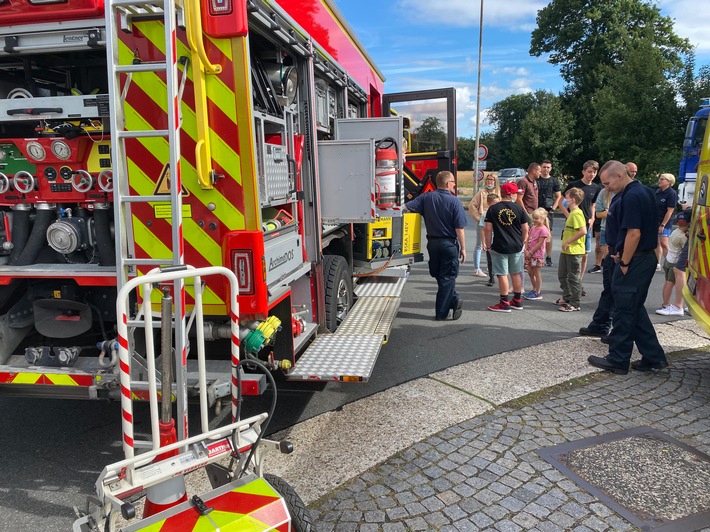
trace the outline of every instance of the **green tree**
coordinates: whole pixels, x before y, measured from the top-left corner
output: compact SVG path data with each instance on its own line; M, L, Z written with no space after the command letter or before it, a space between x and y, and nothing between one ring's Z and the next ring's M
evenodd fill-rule
M686 57L684 63L682 71L678 79L678 91L680 96L685 104L685 109L684 117L686 121L697 111L700 100L710 96L710 65L705 65L701 67L696 76L695 69L695 54L692 50Z
M563 109L561 98L549 92L537 91L535 95L536 104L529 111L520 123L520 131L512 142L512 153L517 161L539 162L548 158L552 163L557 173L568 173L571 169L567 168L565 161L571 157L579 151L578 142L574 135L574 121L571 113Z
M457 153L458 169L465 171L469 170L473 167L473 163L475 156L475 138L471 137L465 138L460 136L457 140Z
M596 120L594 127L594 141L602 160L614 159L639 161L639 176L648 176L654 173L667 172L676 173L683 136L683 111L675 100L676 91L672 81L666 77L665 62L660 51L653 46L651 39L640 39L630 43L624 52L619 66L606 73L607 84L597 91L593 104Z
M676 35L673 30L673 21L670 17L662 16L659 7L651 0L552 0L547 6L538 12L537 27L532 33L530 53L537 57L549 53L549 62L560 67L563 79L584 93L591 93L604 85L610 70L598 71L599 67L615 67L623 60L624 54L630 43L639 40L650 40L659 53L665 70L678 69L682 66L681 54L686 54L692 50L689 41Z
M501 146L494 132L492 131L488 131L480 134L480 144L485 145L488 149L488 155L486 160L487 166L487 170L494 171L504 167L503 165L502 152Z
M425 118L420 126L413 131L413 144L412 151L421 152L437 151L446 149L447 145L446 133L440 121L437 117L432 116Z
M495 137L499 148L497 156L500 162L500 167L515 167L523 165L525 161L516 161L512 148L514 139L519 135L522 121L529 112L536 104L535 95L531 93L512 95L492 105L488 112L488 120L495 128Z
M566 171L566 160L579 151L578 142L574 135L574 120L572 114L564 109L562 99L558 96L546 91L537 91L533 93L511 96L494 104L489 111L489 120L496 128L494 133L497 167L527 167L530 162L550 159L557 171Z
M651 47L657 51L657 60L669 78L679 75L682 64L682 56L692 51L689 41L674 34L672 18L661 15L660 10L653 0L552 0L548 5L538 12L536 29L532 33L530 54L539 57L547 54L549 63L559 66L562 77L568 84L563 97L568 108L573 114L576 127L575 134L582 148L569 165L579 168L585 159L600 157L595 150L594 136L597 106L593 104L597 91L607 85L609 76L622 64L631 43L642 40L650 42Z

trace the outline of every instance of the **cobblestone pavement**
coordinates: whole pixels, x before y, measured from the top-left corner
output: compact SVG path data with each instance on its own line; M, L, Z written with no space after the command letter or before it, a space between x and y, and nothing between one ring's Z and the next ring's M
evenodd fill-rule
M489 530L503 532L526 530L551 531L613 531L638 530L632 524L535 454L534 450L641 426L649 426L710 455L710 354L702 351L671 357L671 369L654 374L631 372L626 376L594 374L574 385L561 385L541 396L532 395L446 429L406 449L313 503L311 507L319 531ZM436 416L436 406L433 400L426 415ZM362 452L368 452L364 442Z

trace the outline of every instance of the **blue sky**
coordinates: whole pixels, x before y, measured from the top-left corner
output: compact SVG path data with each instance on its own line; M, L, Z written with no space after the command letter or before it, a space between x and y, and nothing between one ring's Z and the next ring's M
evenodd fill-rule
M334 0L386 78L385 92L395 92L454 86L457 90L458 136L467 137L475 135L475 127L480 5L477 0L450 0L443 2L432 0ZM529 55L530 35L535 26L536 12L548 3L538 0L484 0L484 18L481 87L482 131L487 128L484 109L507 96L541 89L558 93L564 85L557 69L543 59ZM676 33L689 39L696 47L696 65L710 64L710 26L698 23L698 8L708 0L657 0L662 12L674 19Z

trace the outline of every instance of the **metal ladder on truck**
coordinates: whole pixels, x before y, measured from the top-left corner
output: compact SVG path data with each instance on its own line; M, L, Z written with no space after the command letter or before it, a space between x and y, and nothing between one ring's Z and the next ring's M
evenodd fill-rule
M174 1L109 0L106 5L106 45L108 54L111 142L112 151L117 277L117 288L119 292L131 277L138 275L137 267L185 267L182 223L182 198L180 133L182 124L181 115L181 96L187 76L186 70L181 75L176 54L176 39L178 10ZM164 161L170 171L171 183L169 195L139 195L132 193L129 181L126 141L130 139L141 141L155 138L166 139L169 151L169 160ZM126 130L126 99L133 75L157 75L164 74L165 89L166 129ZM138 259L133 254L132 205L138 203L163 205L169 210L172 229L171 246L172 256ZM132 20L163 14L165 62L139 62L121 63L119 51L119 32L131 31ZM182 278L176 278L173 282L174 314L173 318L176 386L179 392L187 389L187 352L188 346L185 311L185 286ZM177 393L177 431L179 440L184 440L188 434L187 393ZM146 326L137 320L129 324L135 327Z

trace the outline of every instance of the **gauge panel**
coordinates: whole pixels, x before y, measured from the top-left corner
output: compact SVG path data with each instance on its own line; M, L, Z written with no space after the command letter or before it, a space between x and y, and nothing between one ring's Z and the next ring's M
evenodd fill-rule
M46 152L43 146L39 142L31 141L26 144L27 154L34 160L39 161L43 161L46 157Z
M61 140L54 140L51 145L51 150L54 156L58 159L63 160L67 160L71 158L72 153L71 149L67 143Z

